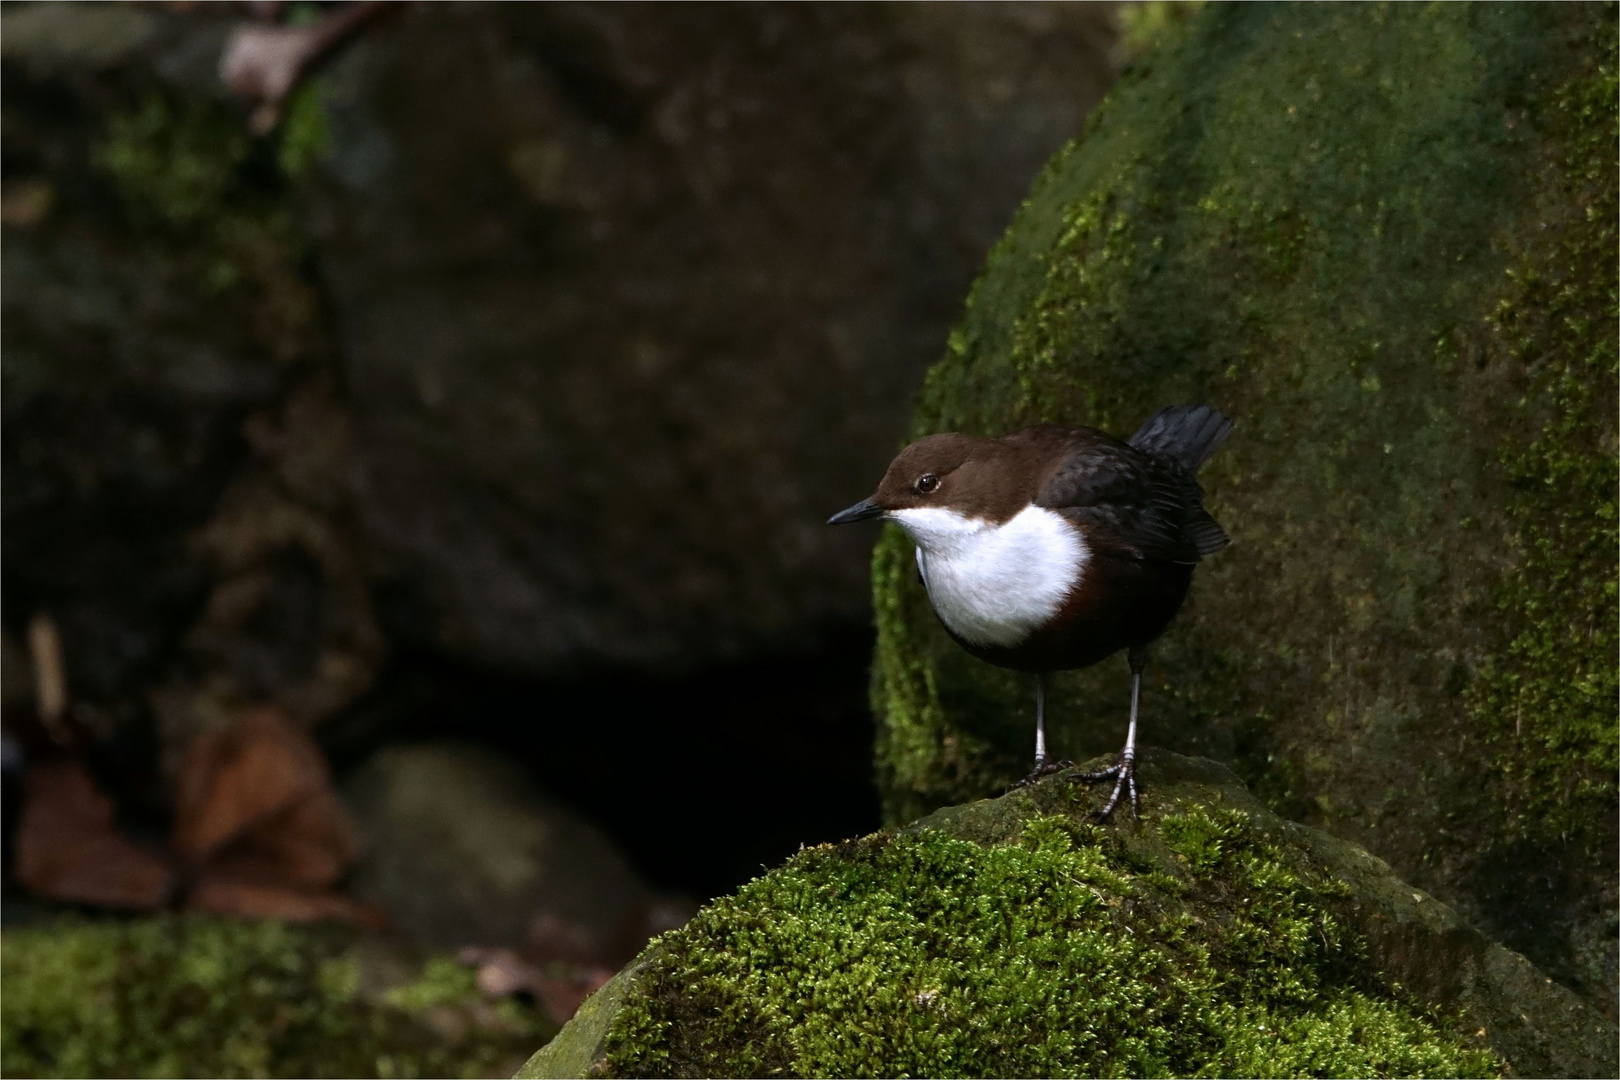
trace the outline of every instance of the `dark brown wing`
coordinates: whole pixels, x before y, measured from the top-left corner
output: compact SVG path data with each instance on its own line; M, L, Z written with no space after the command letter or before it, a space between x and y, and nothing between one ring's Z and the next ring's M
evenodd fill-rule
M1141 560L1196 563L1201 555L1225 545L1226 538L1201 506L1202 491L1191 472L1175 460L1135 448L1098 432L1077 432L1070 451L1037 494L1036 505L1055 510L1084 527L1092 547Z

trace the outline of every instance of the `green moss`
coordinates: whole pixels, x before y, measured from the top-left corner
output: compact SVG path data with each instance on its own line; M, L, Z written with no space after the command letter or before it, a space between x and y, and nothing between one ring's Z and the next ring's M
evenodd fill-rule
M1053 158L988 260L941 360L926 376L912 430L1004 433L1035 422L1087 423L1125 434L1164 403L1207 400L1237 418L1234 435L1201 472L1211 508L1235 542L1199 567L1187 605L1155 648L1144 689L1141 739L1230 763L1274 809L1357 840L1564 979L1610 1002L1614 976L1615 694L1613 9L1592 5L1208 5L1132 64L1075 142ZM878 769L891 822L994 792L1027 769L1033 723L1030 681L967 658L938 627L909 568L909 545L889 535L874 554ZM1123 659L1054 678L1048 704L1049 746L1075 759L1118 748L1129 694ZM1552 868L1545 848L1567 835Z
M1508 439L1499 454L1513 488L1507 505L1515 565L1495 590L1507 645L1498 648L1467 692L1471 714L1494 736L1498 771L1507 781L1524 825L1564 832L1587 831L1614 807L1620 740L1615 703L1620 694L1615 658L1620 647L1615 569L1617 465L1613 418L1617 376L1615 253L1620 244L1616 192L1620 182L1614 151L1617 126L1614 24L1610 20L1598 69L1552 94L1564 150L1559 166L1565 200L1581 213L1529 247L1508 274L1509 287L1488 319L1495 345L1526 373L1525 391L1515 404L1536 434L1527 444Z
M387 1003L403 1010L418 1013L442 1005L451 1005L473 999L477 995L476 976L472 969L450 957L438 956L429 959L418 980L390 991L384 996Z
M251 144L245 131L212 103L190 100L175 101L154 91L135 109L110 115L106 138L96 153L97 164L113 178L134 210L176 228L193 228L218 213L237 181Z
M312 165L330 157L333 144L330 121L325 101L325 84L323 79L316 77L305 80L290 97L280 126L277 159L281 172L289 178L301 178Z
M662 938L608 1031L606 1064L609 1075L1390 1076L1499 1075L1490 1055L1468 1049L1394 990L1380 984L1325 903L1337 890L1290 869L1242 813L1193 810L1161 821L1165 863L1128 856L1111 831L1051 815L1030 819L1014 842L986 846L933 830L812 849L708 908L686 927Z
M1127 60L1134 61L1167 42L1171 36L1182 32L1193 16L1203 4L1203 0L1143 0L1139 2L1122 3L1118 6L1117 19L1120 48Z
M361 967L350 935L335 931L301 929L274 922L238 922L192 917L161 917L123 923L75 922L6 931L0 945L0 1070L9 1076L480 1076L509 1061L514 1053L550 1033L532 1011L491 1013L473 986L471 973L443 957L430 961L421 982L399 989L389 1005L368 1000L362 993ZM462 1035L452 1037L416 1018L428 1009L453 1006L463 1009Z
M329 140L319 85L311 82L294 94L287 118L273 141L249 138L242 118L222 102L152 89L138 107L109 113L105 134L92 151L93 163L115 188L128 232L174 275L167 287L210 304L241 304L256 343L274 360L287 364L319 352L322 338L316 294L303 272L308 252L293 216L290 182L326 151Z

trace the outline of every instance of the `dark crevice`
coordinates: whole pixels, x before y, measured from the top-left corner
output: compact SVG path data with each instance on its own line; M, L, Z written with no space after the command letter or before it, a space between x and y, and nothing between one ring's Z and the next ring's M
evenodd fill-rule
M847 628L828 635L819 649L742 661L672 678L610 670L568 681L531 680L482 670L431 653L398 656L368 696L330 721L318 733L340 777L383 743L441 739L467 740L495 748L522 763L540 786L607 830L653 885L707 898L728 891L807 844L840 840L879 828L880 810L871 767L872 721L866 694L872 637L866 629Z

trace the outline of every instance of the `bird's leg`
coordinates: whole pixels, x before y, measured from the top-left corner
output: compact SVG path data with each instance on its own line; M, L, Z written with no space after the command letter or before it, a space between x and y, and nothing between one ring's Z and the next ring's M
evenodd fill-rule
M1132 677L1131 709L1126 744L1116 764L1099 772L1078 774L1071 778L1091 782L1115 778L1115 784L1109 800L1099 814L1100 820L1107 820L1118 804L1122 795L1128 788L1133 816L1139 816L1139 799L1134 771L1135 749L1141 678L1147 658L1146 649L1132 648L1128 654Z
M1036 703L1037 707L1035 757L1032 771L1014 787L1022 787L1030 785L1046 775L1071 767L1073 763L1066 761L1050 762L1047 757L1044 723L1046 673L1038 673L1036 677Z
M1034 771L1038 773L1042 770L1046 762L1046 749L1044 725L1045 673L1036 673L1036 702L1037 706L1036 727L1036 737L1034 761Z
M1120 800L1123 788L1128 787L1130 796L1133 817L1139 817L1139 800L1134 772L1135 747L1141 676L1140 670L1132 670L1132 686L1131 709L1126 743L1117 767L1118 772L1116 782L1110 797L1100 814L1101 819L1106 820L1111 814Z

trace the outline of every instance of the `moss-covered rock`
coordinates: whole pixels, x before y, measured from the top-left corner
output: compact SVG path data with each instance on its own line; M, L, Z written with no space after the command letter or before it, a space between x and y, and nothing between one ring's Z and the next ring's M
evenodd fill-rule
M873 1075L996 1076L1055 1075L1402 1076L1437 1075L1602 1075L1616 1063L1612 1024L1519 956L1495 945L1362 849L1320 831L1284 822L1257 803L1234 774L1212 762L1153 750L1142 761L1148 789L1142 821L1099 828L1090 819L1105 793L1058 779L993 800L945 809L906 829L806 851L664 937L608 986L518 1075Z
M1571 5L1214 5L1164 34L1042 175L974 288L962 320L924 386L913 430L1003 433L1036 422L1086 423L1126 434L1161 404L1206 399L1238 419L1237 432L1202 472L1211 508L1235 543L1201 567L1185 610L1157 648L1144 696L1144 738L1229 762L1272 807L1360 842L1612 1012L1615 986L1616 684L1615 485L1616 72L1614 8ZM1033 721L1030 680L968 659L939 629L914 574L909 543L892 529L875 551L877 761L890 821L994 791L1027 769ZM1123 736L1127 665L1113 662L1056 678L1047 718L1056 752L1076 757L1114 748Z
M297 928L274 922L236 922L194 917L161 917L128 922L70 922L7 930L0 942L0 1072L14 1077L476 1076L501 1075L523 1049L554 1030L532 1010L513 1003L488 1004L476 988L473 972L445 956L414 964L340 930Z

